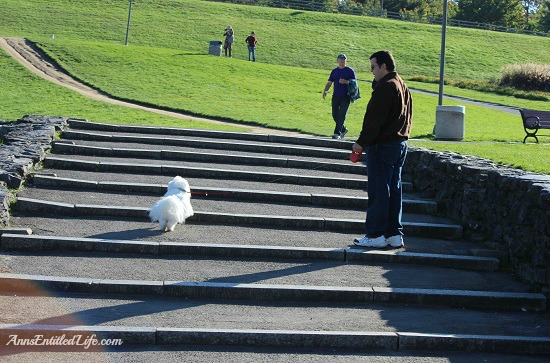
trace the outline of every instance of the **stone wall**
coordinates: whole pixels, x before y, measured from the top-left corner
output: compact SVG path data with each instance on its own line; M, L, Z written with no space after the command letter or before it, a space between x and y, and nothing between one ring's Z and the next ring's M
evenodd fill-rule
M32 168L42 161L54 138L56 130L60 130L67 125L67 118L29 115L13 122L0 121L0 140L3 142L0 145L0 228L7 226L9 217L8 212L8 208L14 196L10 194L8 189L16 189L20 188L25 178Z
M512 268L523 280L531 283L545 291L550 292L550 176L524 172L516 169L502 167L484 159L445 152L437 152L422 148L411 147L406 162L403 178L412 182L416 191L425 197L434 199L438 204L438 210L443 214L453 219L463 226L465 239L478 242L506 253Z

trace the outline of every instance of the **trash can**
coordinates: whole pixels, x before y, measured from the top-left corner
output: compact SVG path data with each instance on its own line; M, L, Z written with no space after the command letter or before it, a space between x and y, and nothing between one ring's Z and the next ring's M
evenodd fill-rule
M465 135L465 106L436 106L436 115L435 136L436 140L443 140L462 141Z
M223 55L222 54L222 41L216 40L214 41L210 41L209 50L209 54L219 56Z

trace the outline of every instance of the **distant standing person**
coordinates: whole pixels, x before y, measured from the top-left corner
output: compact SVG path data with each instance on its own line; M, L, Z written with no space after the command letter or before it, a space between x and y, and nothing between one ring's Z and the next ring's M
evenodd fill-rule
M224 47L225 56L227 57L229 53L229 57L232 57L232 48L234 41L234 32L231 26L228 26L225 31L224 34L225 38Z
M337 59L338 67L333 70L330 75L322 96L324 100L328 91L334 82L334 90L332 98L332 117L336 124L332 138L335 139L343 139L349 129L345 126L345 121L348 109L351 101L348 95L348 84L350 79L356 79L355 71L351 68L346 66L347 58L345 54L338 54Z
M361 133L359 137L351 148L356 154L365 151L368 181L367 185L368 201L365 225L366 235L362 238L356 238L354 242L358 246L379 248L403 246L402 205L402 190L401 173L406 157L413 113L413 103L410 91L396 71L393 55L388 51L377 51L370 56L371 70L375 78L376 83L366 110Z
M251 32L250 36L246 37L246 42L248 47L249 61L251 61L255 62L256 60L255 48L257 44L257 37L256 37L254 32Z

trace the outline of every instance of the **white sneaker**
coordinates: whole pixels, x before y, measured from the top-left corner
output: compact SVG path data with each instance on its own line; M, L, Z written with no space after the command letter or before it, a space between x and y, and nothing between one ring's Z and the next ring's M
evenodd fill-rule
M341 138L340 134L334 134L332 137L332 139L341 139Z
M354 244L358 246L364 247L385 248L388 244L384 236L374 237L376 238L370 238L366 236L362 238L357 238L354 240Z
M402 235L396 235L386 238L386 243L392 247L396 248L403 247L404 245Z

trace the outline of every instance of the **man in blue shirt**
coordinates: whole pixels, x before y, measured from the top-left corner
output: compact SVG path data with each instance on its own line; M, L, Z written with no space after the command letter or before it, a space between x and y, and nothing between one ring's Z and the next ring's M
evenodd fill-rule
M334 82L334 90L332 98L332 116L336 124L332 138L335 139L343 139L348 130L344 123L350 103L350 98L348 95L347 86L350 79L356 79L355 71L351 68L346 66L347 58L345 54L339 54L337 57L338 67L334 69L331 73L322 95L323 99L325 99L327 93Z

